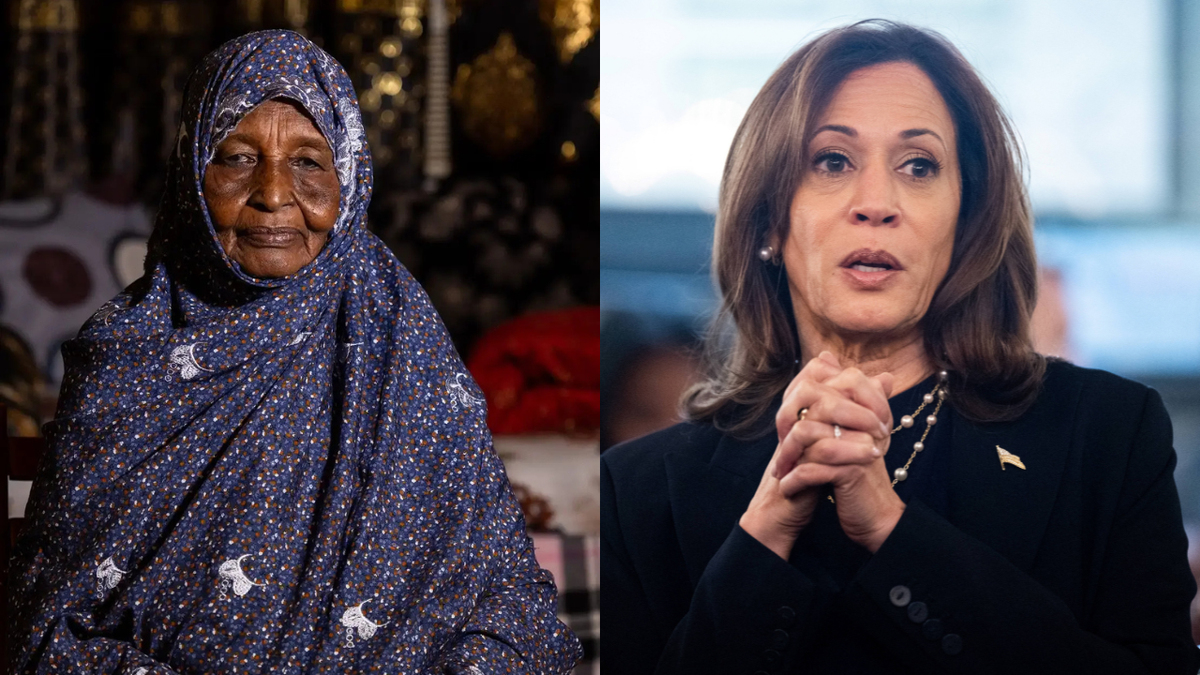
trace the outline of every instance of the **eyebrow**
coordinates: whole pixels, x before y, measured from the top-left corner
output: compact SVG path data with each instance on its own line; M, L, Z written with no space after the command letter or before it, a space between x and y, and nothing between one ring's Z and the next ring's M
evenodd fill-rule
M918 128L916 129L909 129L900 133L901 138L908 139L923 135L932 135L944 144L946 143L942 137L931 129Z
M842 125L823 125L814 131L814 136L824 131L831 131L852 137L857 137L857 131L850 127ZM903 139L909 139L923 135L932 135L944 144L945 142L940 135L932 130L923 128L916 128L903 131L898 135Z

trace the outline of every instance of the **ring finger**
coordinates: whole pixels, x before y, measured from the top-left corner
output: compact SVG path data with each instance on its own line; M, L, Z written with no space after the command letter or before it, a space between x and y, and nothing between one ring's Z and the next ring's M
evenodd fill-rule
M773 474L778 478L783 477L799 463L812 461L831 464L862 463L879 456L872 451L878 451L874 438L869 434L814 420L805 420L794 425L789 433L780 444Z

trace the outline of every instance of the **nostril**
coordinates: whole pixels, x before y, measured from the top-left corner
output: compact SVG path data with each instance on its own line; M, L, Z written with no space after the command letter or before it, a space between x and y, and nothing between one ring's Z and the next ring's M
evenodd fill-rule
M883 219L883 223L889 224L894 221L895 216L888 216Z
M857 220L861 222L869 220L868 216L862 213L858 213L857 215L856 213Z

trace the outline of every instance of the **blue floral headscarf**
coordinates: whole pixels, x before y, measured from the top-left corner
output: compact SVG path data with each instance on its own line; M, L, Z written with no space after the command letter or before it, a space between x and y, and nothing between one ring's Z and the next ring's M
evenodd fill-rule
M263 31L230 41L205 59L189 82L165 197L156 221L144 277L96 313L64 351L66 378L57 418L46 427L49 455L33 487L26 529L13 555L10 639L13 672L129 673L556 673L568 671L580 654L578 641L556 618L553 580L537 566L523 520L488 434L483 400L421 288L363 223L372 188L371 166L353 87L339 63L295 32ZM203 173L217 146L256 105L276 97L295 101L307 111L332 148L341 189L339 219L315 261L288 278L264 280L249 277L223 253L203 200Z

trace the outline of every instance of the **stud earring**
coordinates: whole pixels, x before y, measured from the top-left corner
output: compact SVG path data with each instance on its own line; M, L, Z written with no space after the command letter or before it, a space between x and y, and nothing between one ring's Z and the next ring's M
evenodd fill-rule
M774 246L767 245L759 250L758 255L761 261L768 262L774 258L775 252Z

